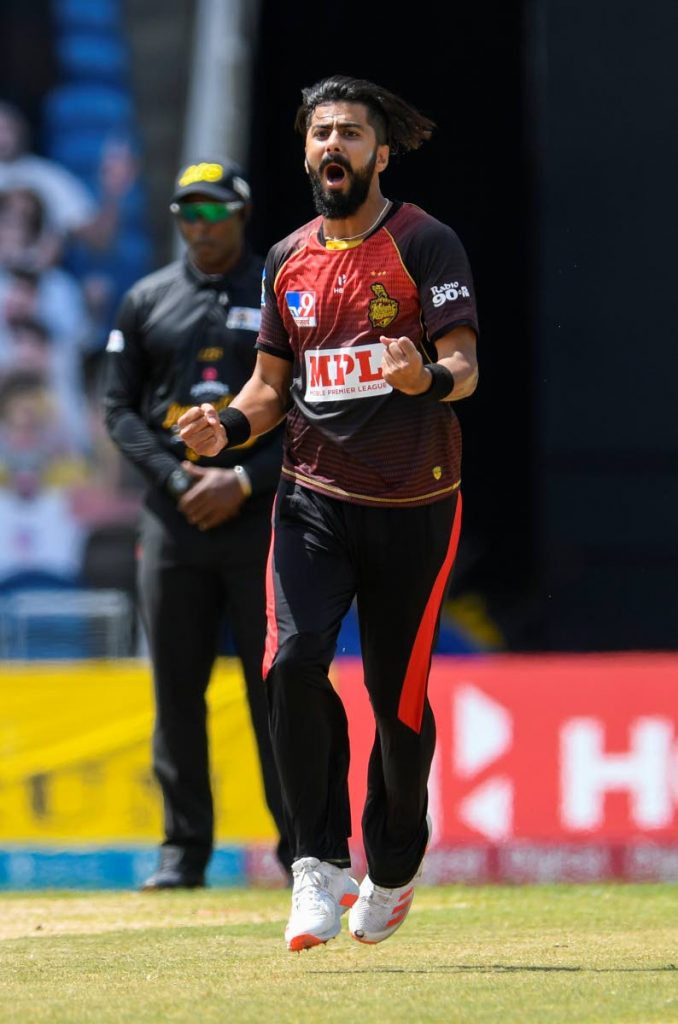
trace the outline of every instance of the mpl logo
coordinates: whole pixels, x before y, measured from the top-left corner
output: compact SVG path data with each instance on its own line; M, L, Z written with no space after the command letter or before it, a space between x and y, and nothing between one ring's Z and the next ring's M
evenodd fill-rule
M288 291L285 295L286 302L295 323L299 327L315 327L317 323L316 318L316 296L315 292L307 291L300 292Z
M383 379L381 368L382 345L363 345L349 348L339 348L316 350L309 350L304 353L306 381L305 398L308 402L333 401L366 398L389 393L394 389Z

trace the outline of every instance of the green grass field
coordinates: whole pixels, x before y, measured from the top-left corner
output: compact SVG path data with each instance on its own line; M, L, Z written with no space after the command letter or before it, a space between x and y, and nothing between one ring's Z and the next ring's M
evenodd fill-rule
M187 1022L349 1024L444 1022L451 1024L561 1024L678 1023L678 885L628 885L500 887L420 887L407 923L390 939L374 948L353 942L345 931L329 945L300 954L287 953L282 936L289 903L288 891L257 889L216 889L178 893L61 893L7 894L0 896L0 1022L96 1024Z

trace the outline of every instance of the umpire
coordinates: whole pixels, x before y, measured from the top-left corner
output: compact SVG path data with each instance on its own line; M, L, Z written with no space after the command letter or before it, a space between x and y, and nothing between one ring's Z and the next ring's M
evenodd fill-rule
M138 595L153 668L155 699L153 766L163 794L165 837L157 870L142 885L143 890L202 886L213 847L214 817L209 768L205 694L226 622L242 665L268 806L279 830L278 859L288 874L291 860L284 832L282 801L270 740L265 690L261 676L265 637L265 575L273 498L281 467L281 426L239 448L225 450L217 459L201 459L182 443L175 423L185 409L207 401L222 411L250 377L256 360L255 343L259 326L263 260L250 250L245 231L251 208L250 188L241 169L227 158L214 156L192 162L179 172L171 207L186 247L184 257L141 279L123 297L104 357L103 395L106 426L115 445L140 471L148 485L141 517Z

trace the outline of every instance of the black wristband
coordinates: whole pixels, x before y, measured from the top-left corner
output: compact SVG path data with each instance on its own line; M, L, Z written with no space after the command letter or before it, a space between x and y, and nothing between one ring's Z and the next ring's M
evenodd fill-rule
M427 390L412 397L426 398L436 401L440 401L450 395L454 388L455 384L454 376L447 367L439 363L426 364L426 368L432 376L431 384Z
M251 437L251 426L249 421L245 415L238 409L228 407L220 413L220 420L226 431L227 437L227 441L226 448L232 448L243 444Z

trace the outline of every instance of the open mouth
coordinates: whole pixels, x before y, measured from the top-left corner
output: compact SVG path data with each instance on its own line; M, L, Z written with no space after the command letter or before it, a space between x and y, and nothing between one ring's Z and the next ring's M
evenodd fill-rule
M328 186L333 187L340 186L346 180L346 169L341 165L337 163L331 163L326 166L324 173L325 180Z

